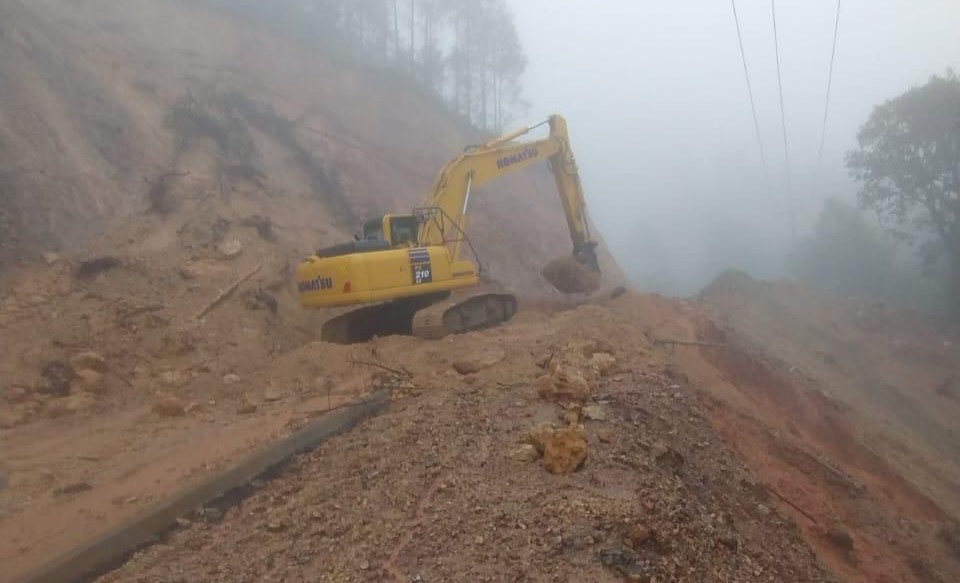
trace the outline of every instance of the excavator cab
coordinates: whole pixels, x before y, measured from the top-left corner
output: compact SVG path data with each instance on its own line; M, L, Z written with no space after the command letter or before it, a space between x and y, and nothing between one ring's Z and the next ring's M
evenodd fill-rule
M363 241L382 241L387 243L391 248L416 246L419 227L419 219L413 215L385 215L383 216L368 220L363 225Z

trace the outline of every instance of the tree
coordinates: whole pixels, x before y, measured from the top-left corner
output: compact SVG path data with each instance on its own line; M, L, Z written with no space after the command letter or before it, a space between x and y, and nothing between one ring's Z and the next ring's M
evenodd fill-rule
M905 93L876 107L857 135L858 148L848 153L846 161L852 177L863 185L858 197L861 208L876 211L882 218L891 220L900 227L904 237L919 243L919 251L926 262L933 263L942 257L949 263L950 275L947 291L954 315L960 319L960 79L949 70L944 76L933 76L925 85L912 88Z
M878 228L868 223L860 212L852 206L835 199L828 199L824 204L811 236L801 242L795 255L793 269L799 277L816 288L835 293L886 297L887 286L895 257L895 249L891 243L884 240Z

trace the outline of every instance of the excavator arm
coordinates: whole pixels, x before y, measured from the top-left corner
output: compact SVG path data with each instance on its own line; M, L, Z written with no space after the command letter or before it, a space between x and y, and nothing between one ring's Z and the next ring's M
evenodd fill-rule
M584 196L575 158L571 149L565 120L560 115L553 115L546 121L531 127L526 127L481 145L468 147L465 152L445 166L437 177L431 194L418 212L421 222L418 239L421 245L447 245L455 261L461 258L462 244L466 238L467 218L471 192L474 188L535 164L547 162L556 182L574 249L574 258L593 269L598 269L595 248L597 244L592 240L586 212ZM546 123L551 130L546 138L524 142L515 141Z

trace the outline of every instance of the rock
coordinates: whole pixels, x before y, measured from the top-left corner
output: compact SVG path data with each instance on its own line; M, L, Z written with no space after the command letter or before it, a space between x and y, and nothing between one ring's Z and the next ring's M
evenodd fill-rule
M73 369L68 365L61 362L53 361L44 365L41 371L41 378L36 387L37 391L43 394L52 396L61 397L69 395L74 375Z
M360 569L365 571L369 569L370 568L370 564L368 561L364 560L360 562L359 567Z
M94 394L98 394L102 393L104 388L103 379L103 374L94 370L84 369L76 371L79 386L83 391Z
M249 395L245 394L242 399L240 404L237 409L237 413L241 415L251 414L257 412L257 404L251 399Z
M841 527L834 525L827 530L825 537L829 543L845 553L851 553L854 549L854 542L850 534Z
M176 518L176 527L181 529L189 527L193 523L189 519L182 517Z
M538 378L534 383L540 397L547 400L560 401L584 401L590 396L591 390L587 381L581 372L572 366L561 364L553 364L545 375Z
M91 408L95 403L95 398L90 393L78 393L52 402L47 406L46 411L47 415L51 418L56 418L81 412Z
M224 375L223 382L225 385L235 385L241 381L241 376L231 373Z
M762 516L770 516L771 512L770 508L763 504L759 503L756 508L758 514Z
M585 419L595 421L607 421L607 413L600 405L589 405L583 408L583 415Z
M160 373L159 378L160 382L165 386L171 388L177 388L183 384L183 378L181 373L176 370L170 370Z
M656 461L673 467L675 468L681 466L684 462L683 456L661 441L657 441L651 448L651 453Z
M653 533L648 527L642 524L636 524L629 530L624 538L624 544L628 547L634 550L639 550L642 545L653 538Z
M579 405L570 405L562 412L561 418L567 425L574 425L579 423L582 415L582 411Z
M596 352L591 357L590 364L597 374L603 377L613 374L617 363L616 359L612 354L604 352Z
M578 427L573 426L554 431L546 441L544 451L544 466L551 474L569 474L581 468L587 457L588 446L582 430Z
M263 397L264 402L275 402L281 400L284 396L282 392L278 389L270 385L265 391Z
M47 265L52 265L60 261L60 257L57 253L53 252L42 252L41 256Z
M98 353L91 351L87 351L76 354L69 359L70 364L74 370L79 370L86 369L101 373L107 372L108 366L104 357Z
M511 460L512 459L519 462L529 462L534 461L540 458L541 452L532 444L526 443L521 445L516 449L510 453Z
M280 532L284 530L285 526L283 522L279 520L272 520L267 523L266 527L268 531L273 532Z
M553 434L556 430L556 426L552 423L548 422L542 422L529 431L526 439L527 443L532 444L541 455L545 450L547 441Z
M726 533L719 536L717 540L718 544L729 549L736 552L739 548L739 542L738 538L734 535L730 533Z
M162 417L177 417L186 415L185 407L182 401L174 395L166 394L162 394L152 407L152 411Z
M239 238L232 238L221 243L217 248L220 254L224 259L231 260L235 259L241 255L243 251L243 245Z
M456 361L451 365L459 374L463 375L474 374L497 364L504 359L506 355L504 351L497 347L492 347L485 349L479 350L462 359Z
M614 437L614 432L609 429L602 429L598 430L596 434L598 439L601 443L611 443Z
M626 578L627 581L641 581L642 572L638 572L636 563L638 558L637 553L625 547L606 549L601 550L599 554L599 559L603 565L617 571Z
M197 516L205 522L210 523L218 523L224 518L224 511L218 507L212 506L200 508L197 512Z

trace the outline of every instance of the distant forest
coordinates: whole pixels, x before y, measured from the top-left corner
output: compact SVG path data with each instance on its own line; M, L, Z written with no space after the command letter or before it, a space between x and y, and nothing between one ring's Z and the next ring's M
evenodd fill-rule
M522 97L522 77L528 64L512 15L504 0L272 0L206 0L207 4L277 25L339 58L346 58L409 78L421 88L437 96L472 126L498 132L511 122L513 116L527 107Z

